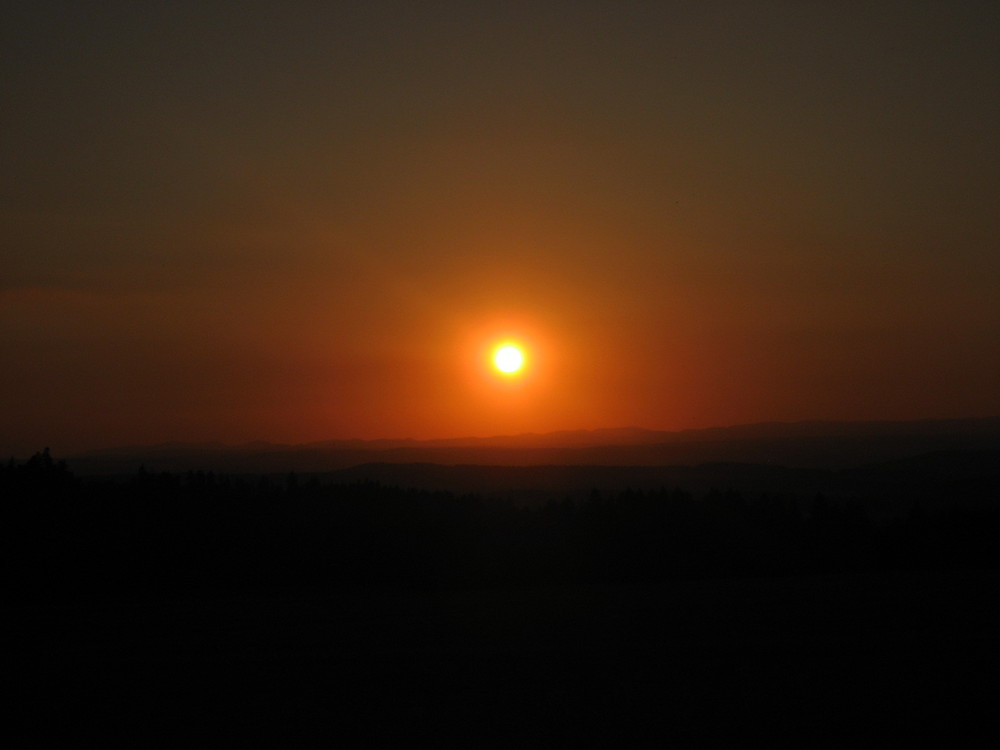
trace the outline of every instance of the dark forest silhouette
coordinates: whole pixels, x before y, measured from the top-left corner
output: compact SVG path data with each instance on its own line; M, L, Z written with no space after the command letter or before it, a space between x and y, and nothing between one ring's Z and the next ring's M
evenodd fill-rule
M46 450L19 464L12 460L0 472L3 507L2 531L8 594L23 600L69 597L142 597L226 591L300 591L350 587L427 588L477 588L563 584L629 584L692 579L997 566L1000 552L992 542L1000 531L995 481L961 489L963 504L896 497L897 515L872 519L865 500L741 492L737 488L694 493L678 488L601 492L524 506L506 500L361 482L335 485L314 476L225 476L210 472L150 473L142 469L125 480L78 479Z
M997 654L997 480L988 454L926 457L920 482L913 481L912 463L872 468L867 486L852 479L844 496L682 488L602 490L526 503L502 497L408 488L371 481L335 482L330 475L227 475L208 472L138 472L112 479L80 478L47 452L0 467L0 522L10 685L16 685L10 743L24 748L61 731L122 745L181 746L194 734L222 747L360 738L370 746L402 746L417 736L450 739L462 746L609 746L666 740L723 746L777 736L805 746L844 746L860 735L898 739L901 731L976 731L976 717L992 717ZM722 466L717 477L755 476Z

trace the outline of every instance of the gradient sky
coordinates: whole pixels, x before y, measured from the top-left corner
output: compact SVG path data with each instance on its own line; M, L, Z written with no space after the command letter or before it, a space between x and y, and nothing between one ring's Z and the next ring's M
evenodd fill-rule
M768 420L960 417L1000 413L1000 2L944 2L258 2L5 2L0 35L0 415L0 450L22 456L50 444L54 452L165 440L304 441L344 437L442 437L636 425L670 430ZM522 379L497 379L484 364L489 345L505 335L523 340L532 365Z

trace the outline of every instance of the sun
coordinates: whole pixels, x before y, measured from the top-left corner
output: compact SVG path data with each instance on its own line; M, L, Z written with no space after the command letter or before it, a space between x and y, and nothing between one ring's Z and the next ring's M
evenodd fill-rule
M498 347L495 351L493 357L493 362L496 368L501 372L505 374L512 375L517 373L523 369L525 360L523 351L517 346L510 344L505 344Z

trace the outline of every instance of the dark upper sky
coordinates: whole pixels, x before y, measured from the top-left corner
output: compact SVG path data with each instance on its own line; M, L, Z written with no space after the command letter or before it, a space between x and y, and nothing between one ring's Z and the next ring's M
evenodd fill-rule
M251 2L7 2L0 28L0 247L0 411L4 416L0 449L20 455L48 444L57 452L120 443L199 439L300 441L337 437L436 437L634 424L669 429L765 420L952 417L1000 414L1000 3L970 2ZM498 380L483 363L490 344L504 336L528 347L531 365L522 379Z

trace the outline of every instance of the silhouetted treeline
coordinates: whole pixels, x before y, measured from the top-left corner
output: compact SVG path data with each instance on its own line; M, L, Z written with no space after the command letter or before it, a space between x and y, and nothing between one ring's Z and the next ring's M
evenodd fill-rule
M993 567L1000 561L996 545L1000 516L995 505L982 503L975 509L941 506L927 512L915 501L905 515L875 523L868 516L864 503L715 491L695 495L676 489L608 493L526 507L475 496L384 486L376 483L328 484L290 474L282 478L215 475L209 472L151 474L143 470L125 481L80 480L45 451L20 464L11 461L0 470L1 535L7 596L27 600L82 596L145 597L204 593L374 587L405 588L523 586L569 583L629 584L688 578L807 574L912 568Z

